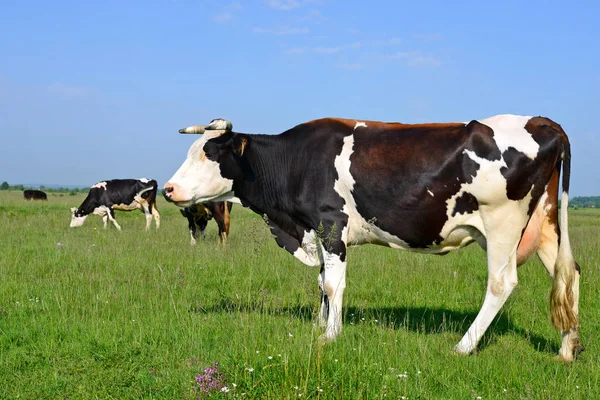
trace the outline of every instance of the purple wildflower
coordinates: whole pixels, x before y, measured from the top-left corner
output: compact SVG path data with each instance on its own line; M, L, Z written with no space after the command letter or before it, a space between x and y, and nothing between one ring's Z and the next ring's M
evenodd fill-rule
M211 393L218 392L225 387L225 376L220 373L220 369L217 361L210 367L206 368L202 368L203 374L198 374L195 378L197 385L196 391L200 393L198 397L202 397Z
M58 242L56 246L56 249L60 249L62 247L62 243Z

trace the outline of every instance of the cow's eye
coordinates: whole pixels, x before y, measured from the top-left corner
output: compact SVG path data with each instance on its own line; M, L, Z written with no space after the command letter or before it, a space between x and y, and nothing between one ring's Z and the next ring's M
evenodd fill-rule
M205 151L205 156L210 159L211 159L215 156L215 152L210 150L209 151Z

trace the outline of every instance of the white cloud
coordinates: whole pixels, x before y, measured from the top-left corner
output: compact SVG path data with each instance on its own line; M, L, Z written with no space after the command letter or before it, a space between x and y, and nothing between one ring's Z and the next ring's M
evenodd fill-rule
M304 16L299 18L298 21L324 21L328 19L322 15L321 12L315 9L316 10L312 10L309 12Z
M338 46L336 47L317 47L313 49L314 52L320 54L331 54L338 53L343 50L343 46Z
M433 55L424 53L420 51L402 51L386 56L390 60L398 60L402 61L406 65L412 67L429 67L434 68L439 66L441 62L438 58Z
M291 55L298 55L303 54L307 51L306 50L305 48L293 48L289 49L284 50L284 54Z
M217 23L226 23L231 21L234 19L234 15L232 13L228 12L224 12L213 16L213 21Z
M311 0L266 0L267 5L275 9L279 10L286 11L299 8L306 4L311 2Z
M44 88L47 92L58 95L70 97L75 97L82 96L89 92L89 90L83 87L73 86L67 85L59 82L44 86Z
M418 40L427 42L444 40L444 36L440 34L413 34L412 36L413 38Z
M253 28L253 32L261 34L272 34L280 36L285 35L307 35L310 31L308 27L292 27L285 25L282 26L280 26L273 28L265 28L257 27Z
M342 69L352 71L356 71L364 69L364 65L359 63L338 63L333 65L334 68Z
M395 37L391 37L393 38L389 38L381 40L376 40L372 42L374 45L379 46L392 46L397 45L402 43L402 39Z
M214 22L222 24L232 22L236 18L236 13L243 9L242 3L236 1L222 7L223 11L220 13L213 16L212 18Z

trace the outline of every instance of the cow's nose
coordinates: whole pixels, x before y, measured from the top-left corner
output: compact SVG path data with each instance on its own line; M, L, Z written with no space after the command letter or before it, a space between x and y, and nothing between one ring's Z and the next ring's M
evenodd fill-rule
M174 188L172 185L168 184L166 184L163 189L163 196L168 199L171 197L173 190L174 192Z

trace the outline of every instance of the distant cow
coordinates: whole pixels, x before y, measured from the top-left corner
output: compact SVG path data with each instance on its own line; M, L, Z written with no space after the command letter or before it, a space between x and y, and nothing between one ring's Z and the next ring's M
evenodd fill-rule
M224 244L229 233L230 219L230 212L233 204L229 202L208 202L193 205L180 210L181 214L187 218L191 239L190 244L195 246L199 228L202 238L205 238L205 230L209 220L214 218L219 230L219 243Z
M187 159L163 188L167 199L181 206L200 202L235 200L259 214L264 214L277 243L304 263L321 268L318 280L322 295L320 318L325 330L322 340L333 340L342 330L342 299L346 284L347 246L369 243L428 254L443 254L476 241L487 253L488 282L483 304L473 323L454 349L463 355L472 352L517 284L517 267L536 252L552 278L551 305L552 321L563 337L559 357L570 362L584 348L580 343L578 313L580 269L572 254L568 232L568 194L570 179L570 146L568 138L561 126L548 118L500 115L491 118L463 123L408 124L328 118L307 122L277 135L254 135L233 132L228 121L214 120L208 127L198 126L182 129L181 133L205 133L190 147ZM563 169L561 203L558 203L561 167Z
M92 213L103 217L104 228L107 228L107 221L111 220L117 229L121 230L120 226L117 222L114 215L114 210L131 211L138 209L142 210L146 216L146 230L149 231L152 218L153 216L158 230L160 223L160 215L156 207L157 181L143 178L141 179L118 179L99 182L91 187L88 195L79 208L71 208L72 216L70 226L75 227L82 226L87 216Z
M24 190L24 199L27 200L47 200L47 194L44 192L40 190Z

